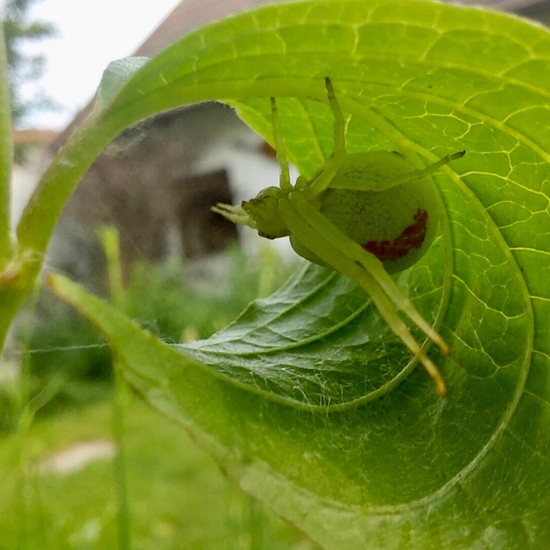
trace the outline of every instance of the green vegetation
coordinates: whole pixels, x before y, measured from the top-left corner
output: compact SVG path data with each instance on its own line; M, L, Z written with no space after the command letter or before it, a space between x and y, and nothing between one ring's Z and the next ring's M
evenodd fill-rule
M128 490L133 548L161 550L187 548L195 550L260 548L264 550L294 549L306 550L315 548L280 520L263 511L220 472L213 460L203 452L176 426L133 397L127 403L125 410L127 420L125 437ZM0 465L3 481L0 485L0 549L24 548L47 550L98 548L116 548L117 534L116 505L112 458L97 459L81 469L64 473L39 468L53 456L86 442L112 442L110 409L106 403L71 410L62 415L38 422L21 438L18 433L0 438Z
M1 385L3 435L0 439L0 467L5 479L0 486L0 549L27 548L115 548L120 528L114 459L110 454L76 471L57 472L43 467L49 459L77 449L80 444L113 445L120 436L124 447L125 497L128 501L131 548L228 548L243 549L314 548L293 530L244 495L180 429L143 404L137 397L124 392L115 410L108 403L113 396L111 352L87 321L45 291L27 313L27 324L21 337L28 349L22 352L24 371L21 378ZM262 262L248 259L236 249L224 254L224 270L209 273L213 280L199 288L178 260L164 266L147 264L137 266L121 297L121 307L141 324L166 341L177 342L181 335L204 338L227 325L250 300L280 284L288 275L294 262L284 261L266 248ZM124 415L123 434L114 434L113 414Z
M5 335L13 317L33 287L48 240L67 199L94 159L122 130L155 113L199 101L222 98L236 107L242 117L272 143L270 97L276 97L285 150L306 178L311 178L333 151L333 125L323 83L330 78L347 123L345 136L347 153L399 150L421 168L454 151L467 150L466 156L433 179L441 204L441 230L426 256L396 279L402 290L453 349L446 359L433 355L450 391L441 399L360 290L349 280L316 265L302 269L273 295L250 306L233 325L206 340L173 346L153 337L123 312L59 276L48 277L53 290L97 325L115 351L117 374L151 405L182 426L244 490L326 548L539 548L550 540L550 338L549 232L550 132L550 34L548 30L505 15L420 0L319 0L267 6L194 32L151 60L121 60L107 69L95 111L55 158L20 220L16 243L9 239L9 215L0 209L0 335ZM11 159L9 146L0 146L0 198L6 199ZM0 132L8 136L8 109L1 93Z
M55 34L55 28L46 22L30 20L29 13L32 6L38 0L5 0L2 7L4 14L3 26L6 46L6 55L9 72L9 82L11 94L11 102L12 116L14 124L20 124L32 110L51 107L51 101L44 97L23 97L22 90L23 85L38 78L44 74L45 62L43 55L29 55L24 46L30 43L39 42L50 37Z
M290 258L283 260L267 247L264 253L255 259L246 257L237 249L229 250L218 258L217 268L203 269L200 283L183 263L175 259L167 265L142 264L137 266L121 297L120 308L144 328L168 343L177 343L184 340L208 337L234 320L249 302L279 286L289 275L295 262ZM35 413L40 417L61 412L69 407L97 402L110 395L113 372L110 349L98 332L80 315L45 289L28 305L18 326L21 351L25 367L24 398L18 381L0 385L1 412L0 417L0 430L11 431L17 424L21 408L27 400L38 404Z

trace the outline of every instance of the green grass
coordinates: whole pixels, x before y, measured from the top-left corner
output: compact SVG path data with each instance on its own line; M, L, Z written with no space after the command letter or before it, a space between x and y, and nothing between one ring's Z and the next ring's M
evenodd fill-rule
M151 410L135 396L127 402L125 439L127 455L128 496L130 503L132 548L147 549L310 549L315 548L291 528L264 510L239 491L235 484L224 476L210 458L194 445L182 430ZM57 549L69 548L88 549L117 548L117 503L112 459L98 460L78 471L66 474L41 473L38 467L41 462L56 453L80 442L98 439L111 439L111 409L108 402L73 410L35 423L25 435L11 434L0 439L0 468L4 475L0 490L0 548Z
M243 494L232 480L226 478L209 456L196 447L182 429L166 420L136 397L124 392L117 406L122 406L122 433L125 455L121 470L116 473L115 457L94 461L78 471L62 474L40 470L40 464L58 453L90 440L114 441L112 366L108 349L90 325L69 308L50 295L42 294L37 308L28 310L21 345L30 351L22 355L23 374L20 379L1 385L0 400L0 549L106 549L130 547L134 549L229 549L233 550L308 549L315 547L291 528ZM252 298L270 293L287 275L292 268L274 256L264 256L263 262L246 260L238 251L231 252L222 285L218 279L199 291L190 284L180 264L138 266L122 297L124 311L166 341L178 342L182 336L205 337L231 321ZM126 517L119 512L121 474L124 480L122 491L129 505L129 545L119 533ZM224 292L213 295L211 290L224 286Z

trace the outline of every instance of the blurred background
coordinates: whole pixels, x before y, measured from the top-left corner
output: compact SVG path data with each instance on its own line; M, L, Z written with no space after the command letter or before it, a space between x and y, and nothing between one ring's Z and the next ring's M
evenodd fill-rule
M6 472L0 485L0 548L112 548L121 531L120 508L127 505L133 548L314 548L300 535L244 496L184 434L126 391L124 400L125 496L120 494L120 473L112 473L120 442L113 434L113 377L109 350L86 322L38 287L16 322L0 364L0 470ZM170 343L207 337L233 320L250 301L271 294L297 265L285 242L268 242L210 212L215 202L238 203L279 180L274 151L227 107L217 103L205 103L158 115L125 132L95 161L68 204L48 250L46 268L63 272L100 295L109 296L105 231L119 243L116 260L125 284L120 308L152 332ZM13 105L16 158L12 182L12 217L15 224L48 162L92 109L94 92L109 61L131 55L152 56L194 29L225 16L267 2L260 0L181 0L131 1L3 0L3 8ZM549 0L482 0L461 2L517 13L545 24L550 23Z

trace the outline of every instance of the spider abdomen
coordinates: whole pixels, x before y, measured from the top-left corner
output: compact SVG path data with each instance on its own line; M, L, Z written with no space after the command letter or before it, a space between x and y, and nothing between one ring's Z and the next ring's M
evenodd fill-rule
M425 210L417 209L413 223L405 228L398 237L391 240L372 240L365 242L360 242L362 247L376 256L383 262L400 260L406 256L415 249L421 248L426 238L428 219L428 214Z
M329 187L321 197L319 211L348 237L381 260L389 271L399 271L407 268L417 262L430 246L435 234L438 222L437 205L434 195L435 191L430 177L407 179L407 174L416 174L415 168L399 154L391 152L372 152L350 155L345 159ZM316 263L321 263L313 256L308 254L299 243L292 242L297 253Z

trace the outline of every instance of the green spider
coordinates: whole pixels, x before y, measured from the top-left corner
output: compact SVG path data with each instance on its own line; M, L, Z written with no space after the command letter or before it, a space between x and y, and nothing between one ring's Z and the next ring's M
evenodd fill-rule
M280 169L280 187L267 187L255 197L239 206L217 204L213 211L238 224L250 226L258 231L259 235L271 239L288 236L294 250L301 256L315 263L329 267L355 280L369 296L388 325L435 381L437 394L446 395L446 385L438 369L413 336L404 320L398 315L399 310L447 355L451 350L441 336L429 325L399 288L388 272L400 271L414 264L431 245L438 225L438 206L428 177L440 167L464 155L464 150L448 156L419 171L399 153L385 151L345 154L345 122L333 89L331 81L326 78L328 99L334 118L334 152L311 180L300 176L292 186L281 133L275 99L271 98L275 146Z

